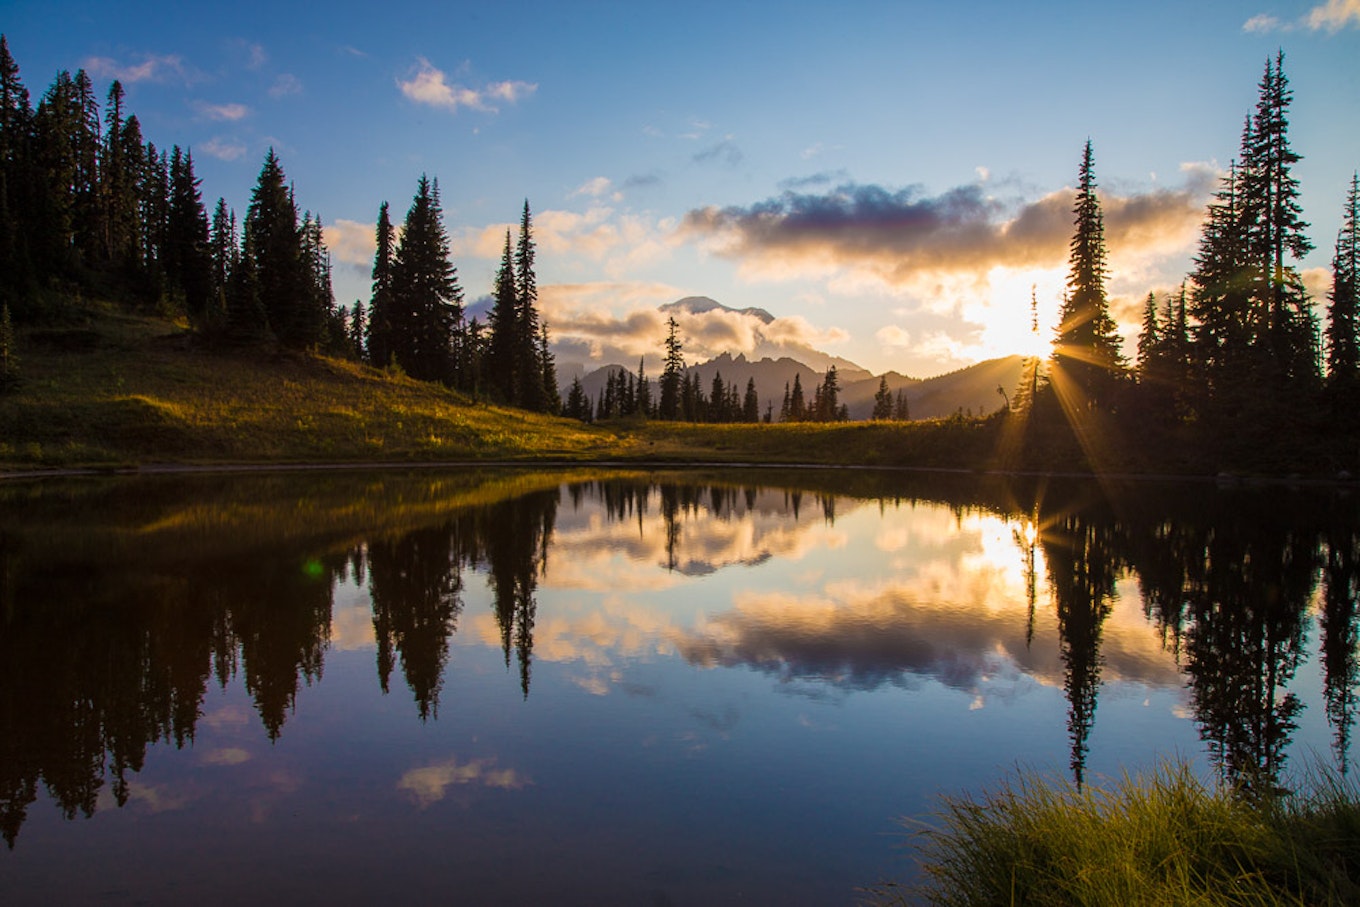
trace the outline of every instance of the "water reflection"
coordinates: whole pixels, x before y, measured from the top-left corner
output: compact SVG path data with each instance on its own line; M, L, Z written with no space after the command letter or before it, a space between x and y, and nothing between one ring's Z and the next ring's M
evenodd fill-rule
M1306 704L1296 684L1316 612L1324 710L1337 762L1345 771L1360 679L1356 653L1360 539L1351 500L1276 490L1222 492L1194 487L1102 489L1090 484L827 473L695 477L663 474L569 475L491 472L84 481L19 484L0 488L0 828L12 849L41 785L67 818L93 815L105 784L122 807L152 745L191 746L209 688L242 682L267 740L280 740L306 686L321 683L333 640L337 588L361 588L369 600L377 682L386 694L398 669L421 722L437 721L452 658L486 627L522 700L530 696L535 659L617 669L622 659L669 658L697 670L744 668L776 679L781 689L817 696L940 687L967 695L976 709L1032 685L1060 687L1066 699L1067 765L1077 783L1084 781L1102 689L1115 681L1189 692L1188 705L1213 765L1227 778L1250 785L1279 785ZM404 774L398 787L423 809L460 784L519 790L533 781L489 757L433 760ZM599 596L598 609L572 616L566 606L539 614L545 590L564 603L574 594ZM577 682L590 692L646 688L635 680L592 673ZM735 712L692 710L731 731ZM211 759L242 759L245 752L222 750Z

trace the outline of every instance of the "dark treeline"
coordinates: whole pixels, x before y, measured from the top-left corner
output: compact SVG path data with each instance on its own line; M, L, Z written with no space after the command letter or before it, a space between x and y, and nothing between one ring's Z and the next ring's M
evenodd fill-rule
M1080 166L1068 281L1048 375L1041 379L1039 363L1031 362L1014 407L1028 416L1029 463L1055 458L1084 460L1092 468L1128 464L1127 449L1135 449L1144 464L1194 468L1355 469L1360 409L1360 345L1357 340L1357 263L1360 181L1353 176L1335 249L1325 331L1296 264L1313 248L1302 219L1293 167L1302 158L1288 143L1288 109L1292 100L1281 53L1266 63L1256 107L1246 118L1238 160L1232 163L1208 209L1193 272L1174 292L1148 294L1133 368L1123 358L1105 290L1108 273L1102 216L1097 195L1091 142L1086 145Z
M197 338L208 344L276 343L284 348L352 358L532 410L557 413L560 403L547 326L539 317L529 205L525 203L517 246L507 241L504 261L494 283L494 307L487 325L464 321L463 294L449 252L437 181L422 176L399 233L384 202L380 209L371 299L348 308L336 305L320 216L299 208L296 193L273 149L269 149L243 218L219 198L209 216L190 149L160 148L143 137L137 117L126 109L123 86L114 80L101 107L88 74L62 71L34 108L4 37L0 34L0 391L17 382L19 374L12 323L56 322L81 316L85 298L111 301L187 321Z
M1036 480L952 487L947 477L853 476L764 485L709 481L605 480L506 492L487 503L445 506L439 478L306 483L302 499L284 493L278 477L252 484L247 497L224 479L219 488L251 522L288 519L363 483L372 501L431 504L416 524L347 536L360 527L311 527L310 533L249 542L215 521L177 532L174 542L137 531L90 539L56 514L131 510L139 525L154 526L171 514L141 482L89 501L89 492L28 500L26 522L0 525L0 781L0 829L12 847L41 784L67 817L92 814L105 783L121 805L154 743L192 744L209 685L241 682L254 702L265 737L279 739L305 685L321 678L331 637L335 587L345 578L367 587L371 598L377 680L385 693L399 673L422 720L435 719L452 694L443 689L451 648L473 576L488 587L506 665L526 698L531 686L537 587L546 571L559 508L599 500L608 521L639 524L651 513L666 535L656 567L691 576L712 572L698 520L734 521L768 511L833 522L844 493L894 506L942 502L961 514L984 509L1013 521L1031 596L1026 638L1032 646L1035 612L1051 607L1056 618L1074 778L1082 782L1102 684L1102 637L1118 587L1141 590L1142 609L1182 669L1201 736L1223 777L1256 790L1280 784L1303 701L1288 689L1308 648L1316 648L1323 678L1323 709L1342 771L1347 765L1360 685L1360 612L1360 534L1348 499L1275 490L1167 488L1104 489L1091 484ZM877 647L856 657L871 663L883 656ZM1032 573L1046 564L1046 585Z

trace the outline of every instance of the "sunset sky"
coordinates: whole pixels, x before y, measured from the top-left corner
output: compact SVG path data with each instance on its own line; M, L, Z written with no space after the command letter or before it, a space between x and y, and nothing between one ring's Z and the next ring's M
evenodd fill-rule
M1092 140L1106 221L1114 312L1131 342L1146 293L1176 287L1190 268L1205 205L1221 171L1233 159L1267 59L1281 48L1294 97L1289 126L1314 251L1303 263L1308 285L1323 296L1346 188L1360 164L1360 0L1102 3L717 2L287 3L170 4L7 0L0 25L35 105L60 69L87 69L101 98L118 77L149 140L191 148L209 210L220 195L242 216L267 148L274 146L302 206L324 218L339 303L367 300L376 210L385 199L400 222L422 173L438 178L458 273L469 303L488 293L505 234L527 197L535 215L541 306L564 363L658 362L664 326L655 306L692 294L770 311L778 320L759 330L767 340L809 344L878 371L930 376L998 355L1031 351L1029 288L1037 284L1043 344L1051 338L1071 233L1071 192L1084 142ZM687 322L687 359L757 350L756 322L740 316L717 315Z

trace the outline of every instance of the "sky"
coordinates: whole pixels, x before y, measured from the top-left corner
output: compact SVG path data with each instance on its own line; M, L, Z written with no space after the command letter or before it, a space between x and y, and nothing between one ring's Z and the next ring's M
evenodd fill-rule
M1282 49L1294 100L1288 115L1304 214L1315 250L1298 264L1322 307L1347 187L1360 165L1360 0L1100 3L707 2L362 3L181 3L0 0L0 25L35 105L60 70L86 69L102 98L117 77L148 140L190 149L209 211L220 196L242 216L268 148L276 149L300 206L323 218L339 304L368 299L377 209L386 200L399 224L424 173L438 180L454 263L468 304L488 295L506 235L528 200L533 216L541 310L563 369L660 361L666 318L656 307L686 296L707 296L735 309L763 307L775 321L721 311L681 319L687 360L814 347L871 369L927 378L1002 354L1048 352L1065 277L1074 185L1084 143L1091 141L1106 227L1111 305L1131 355L1146 294L1172 292L1190 271L1207 202L1237 150L1266 62ZM1037 301L1039 331L1031 330L1031 295Z

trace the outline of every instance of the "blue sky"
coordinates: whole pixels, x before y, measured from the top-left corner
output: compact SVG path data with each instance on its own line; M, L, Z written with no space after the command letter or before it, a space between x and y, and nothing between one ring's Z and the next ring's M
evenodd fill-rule
M334 259L337 300L367 299L373 223L384 199L399 221L423 172L439 180L456 265L469 302L488 293L505 233L527 197L534 211L542 308L564 363L657 360L664 329L654 307L687 295L707 295L735 308L762 306L778 318L768 327L743 316L713 314L684 323L690 360L725 351L759 355L811 345L879 371L928 376L1036 344L1028 329L1030 288L1035 286L1047 343L1065 272L1071 194L1083 144L1090 138L1105 206L1113 310L1132 339L1145 294L1175 288L1190 268L1205 203L1236 149L1266 61L1280 48L1295 99L1289 116L1304 209L1317 250L1301 264L1310 287L1323 295L1348 180L1360 165L1360 0L1145 3L671 2L196 4L6 1L0 24L35 104L60 69L86 68L101 95L119 77L148 139L191 148L209 208L220 195L243 214L267 147L274 146L303 206L322 215Z

